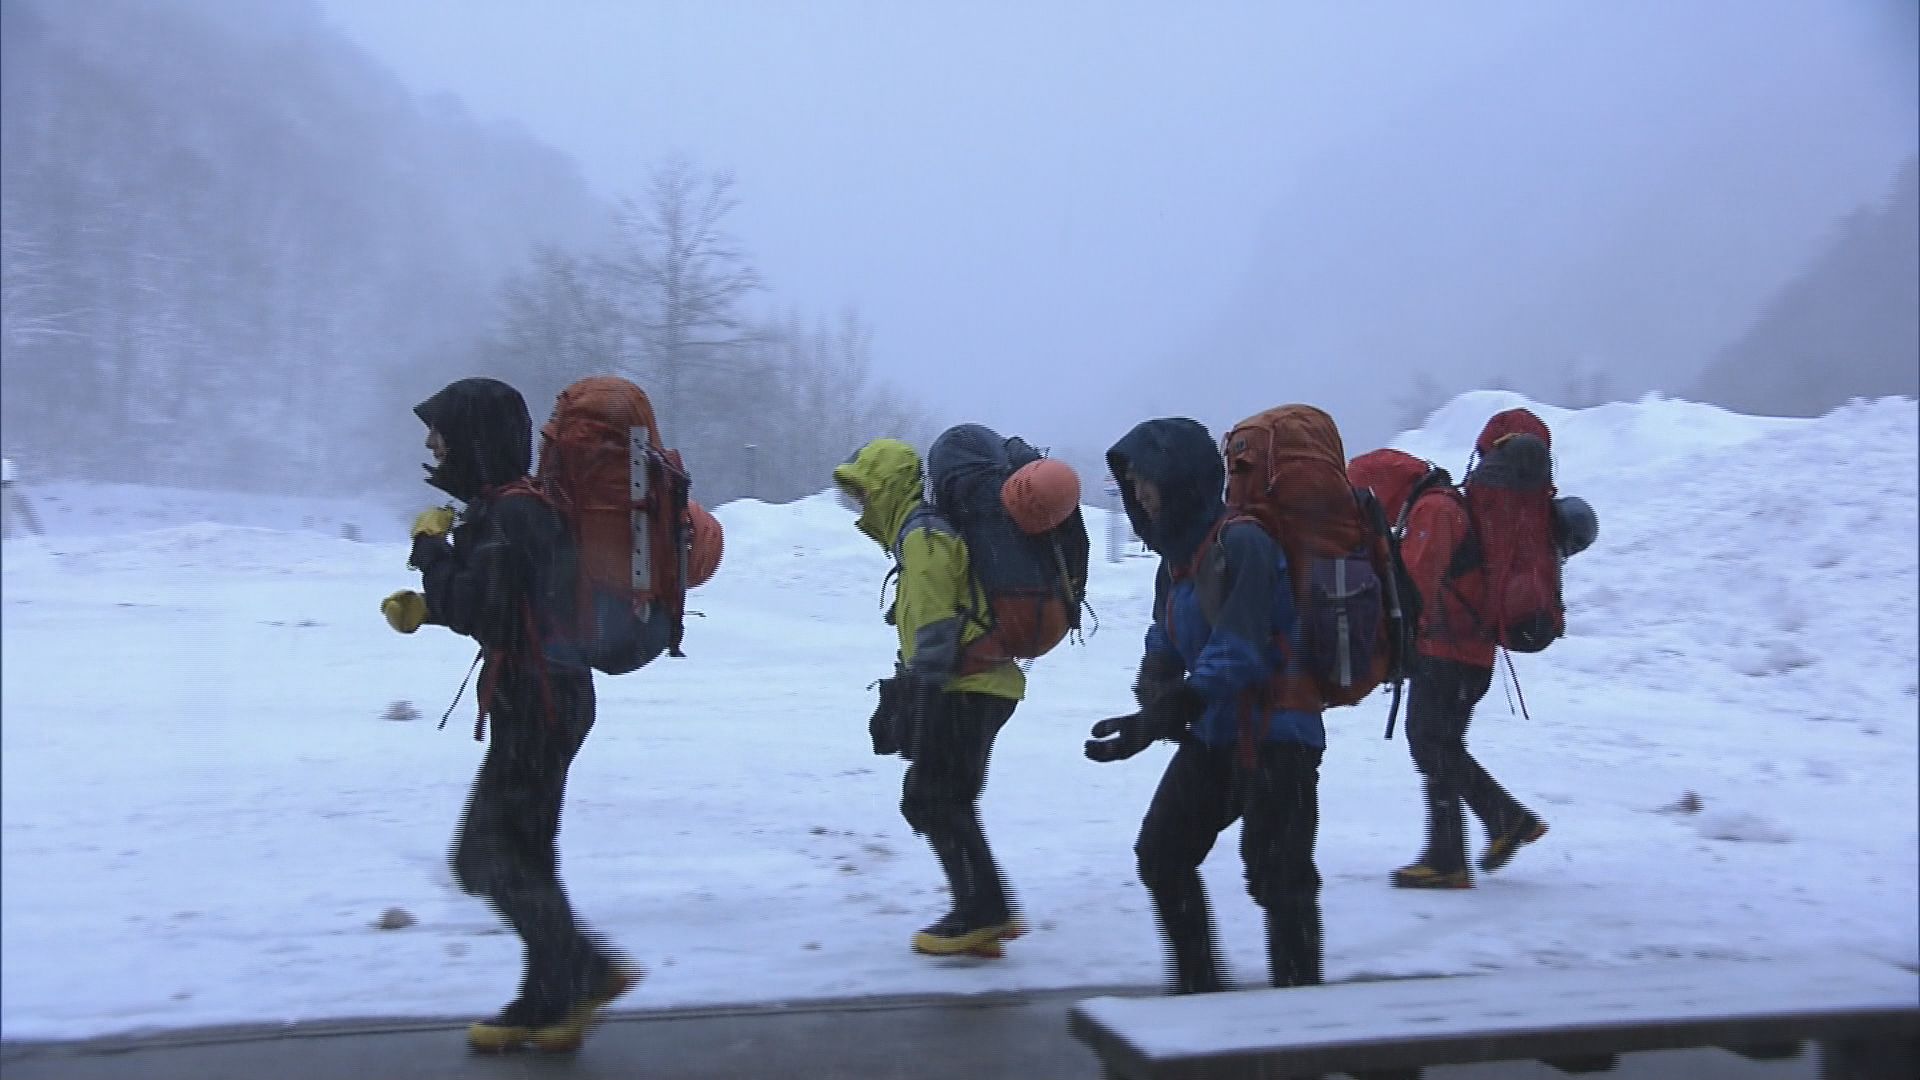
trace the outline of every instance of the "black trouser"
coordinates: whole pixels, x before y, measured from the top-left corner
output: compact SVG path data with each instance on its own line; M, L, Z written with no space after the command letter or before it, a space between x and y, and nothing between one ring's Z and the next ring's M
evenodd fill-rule
M490 715L488 745L454 840L451 858L456 881L467 893L485 898L519 935L525 948L521 995L538 1014L560 1014L597 988L609 969L607 955L580 926L558 876L557 836L568 768L595 720L595 702L590 673L555 673L549 682L554 716L546 715L547 700L535 679L513 680L496 691Z
M900 812L915 832L926 836L948 880L957 914L969 925L986 925L1010 918L1011 907L1003 875L993 857L980 820L978 802L984 787L993 740L1016 709L1016 701L981 693L939 693L931 715L923 718L914 735L913 759L904 779Z
M1405 732L1411 755L1424 783L1428 817L1427 847L1420 861L1437 870L1452 873L1466 868L1464 802L1493 837L1515 828L1529 813L1467 751L1464 740L1475 707L1491 686L1492 669L1423 656L1412 675Z
M1313 857L1318 822L1317 781L1323 750L1287 741L1260 744L1249 767L1236 747L1215 748L1190 740L1181 746L1165 771L1145 817L1135 847L1140 877L1150 892L1171 951L1175 990L1190 993L1222 988L1210 916L1198 870L1221 832L1236 820L1242 821L1241 852L1248 893L1266 911L1271 982L1276 986L1314 985L1321 981L1323 958L1319 896L1321 881Z

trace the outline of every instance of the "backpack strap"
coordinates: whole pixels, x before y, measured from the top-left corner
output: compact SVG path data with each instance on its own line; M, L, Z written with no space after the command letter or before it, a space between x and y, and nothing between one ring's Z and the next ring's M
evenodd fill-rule
M1459 579L1483 565L1484 556L1477 519L1474 514L1470 502L1459 488L1450 485L1440 490L1456 502L1467 521L1467 532L1455 549L1442 576L1442 588L1451 594L1470 618L1476 631L1484 631L1488 626L1481 613L1467 598L1457 584Z
M908 514L897 531L889 548L893 561L881 585L881 596L884 604L888 584L899 578L901 572L900 563L905 537L916 528L926 528L932 531L943 531L958 537L958 531L935 507L923 502ZM980 611L962 607L955 613L964 615L984 630L990 630L991 626ZM897 599L897 590L895 603L886 605L885 621L891 626L895 623ZM970 566L970 581L974 591L979 591L977 577L973 575Z

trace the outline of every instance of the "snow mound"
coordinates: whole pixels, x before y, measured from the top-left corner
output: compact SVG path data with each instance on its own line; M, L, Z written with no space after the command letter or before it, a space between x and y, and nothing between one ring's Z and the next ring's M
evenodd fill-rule
M405 548L401 545L369 545L307 533L205 523L123 534L61 537L47 543L62 570L78 572L146 572L153 573L214 572L325 575L356 573L385 566L397 571L405 568Z
M1780 844L1790 842L1792 838L1783 828L1773 821L1757 813L1742 811L1711 811L1702 814L1696 824L1700 835L1711 840Z

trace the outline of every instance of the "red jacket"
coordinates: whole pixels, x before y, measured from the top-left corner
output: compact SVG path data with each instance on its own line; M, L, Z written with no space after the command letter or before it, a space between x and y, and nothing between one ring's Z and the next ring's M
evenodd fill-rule
M1423 602L1416 641L1420 655L1486 668L1494 665L1497 640L1493 626L1481 626L1472 611L1484 607L1484 578L1477 568L1449 581L1445 573L1469 533L1469 519L1462 503L1449 493L1435 492L1418 499L1410 513L1401 556Z

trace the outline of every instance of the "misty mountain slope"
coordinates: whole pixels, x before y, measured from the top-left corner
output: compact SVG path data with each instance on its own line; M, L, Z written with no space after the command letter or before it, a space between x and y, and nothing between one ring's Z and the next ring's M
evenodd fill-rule
M1875 197L1916 145L1911 46L1903 57L1869 10L1777 4L1743 9L1744 19L1710 5L1558 8L1533 12L1536 31L1405 102L1388 117L1355 120L1347 138L1271 177L1254 256L1186 346L1135 377L1142 398L1223 421L1246 413L1239 401L1257 385L1273 400L1314 400L1340 420L1350 443L1375 445L1393 430L1394 403L1422 372L1449 393L1500 378L1538 398L1553 398L1571 373L1604 370L1615 394L1686 390L1706 360L1745 331L1760 308L1823 243L1831 221L1864 198Z
M1329 716L1319 844L1330 978L1553 967L1604 970L1680 957L1789 958L1837 951L1920 961L1920 729L1916 706L1920 404L1890 399L1807 420L1755 419L1685 402L1654 399L1575 412L1538 407L1555 431L1561 487L1591 499L1602 519L1599 543L1569 565L1570 637L1516 664L1530 719L1510 711L1503 677L1474 723L1474 749L1553 830L1470 893L1406 894L1386 881L1420 844L1419 788L1403 740L1383 741L1384 696ZM457 893L445 864L446 844L477 760L469 695L435 731L473 652L442 631L395 636L378 617L378 598L412 582L398 525L358 545L288 523L260 529L261 511L237 496L198 524L144 510L121 531L7 542L0 641L0 819L7 906L0 930L0 1034L24 1039L291 1017L483 1014L511 995L520 952L483 904ZM864 723L894 650L879 591L887 560L830 495L781 506L739 501L720 508L729 548L718 578L693 596L686 657L599 684L600 719L570 777L563 868L580 911L651 970L631 1008L878 992L962 992L1158 980L1160 946L1130 848L1168 748L1104 767L1080 756L1089 725L1126 708L1152 590L1152 559L1094 564L1090 590L1098 631L1036 664L1030 696L999 742L982 812L1034 929L997 962L933 961L908 952L908 935L947 908L933 859L897 816L901 764L868 754ZM1235 977L1263 979L1263 942L1229 830L1204 867ZM1398 444L1459 470L1485 417L1522 399L1484 392L1457 398ZM391 905L420 920L396 932L369 925ZM381 720L394 700L412 701L419 720ZM1701 812L1670 809L1692 791Z
M1890 194L1877 204L1861 207L1843 221L1828 245L1770 300L1746 333L1719 354L1693 387L1693 394L1734 409L1783 415L1816 415L1855 397L1920 396L1920 163L1910 161L1902 170Z

